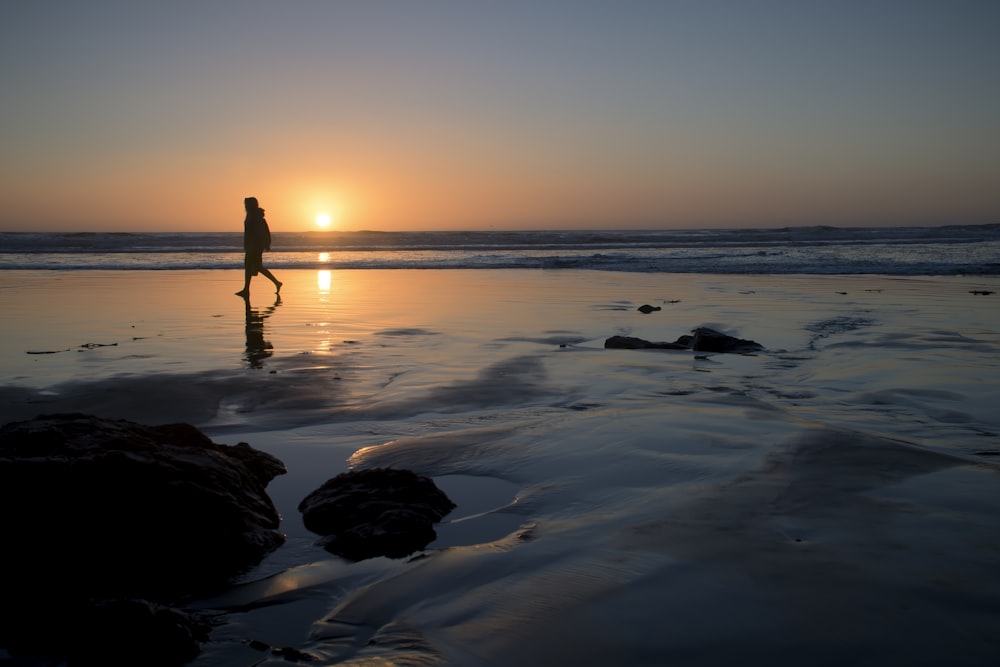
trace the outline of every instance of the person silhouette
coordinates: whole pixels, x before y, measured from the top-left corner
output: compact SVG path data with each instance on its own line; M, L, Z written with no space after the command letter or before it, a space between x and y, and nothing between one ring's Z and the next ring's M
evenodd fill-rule
M272 281L276 289L276 294L280 292L282 284L268 269L264 268L262 255L265 250L270 251L271 239L270 232L264 216L264 209L260 208L256 197L245 197L244 202L246 213L244 225L245 275L245 283L243 289L235 294L244 298L248 297L251 278L260 273Z

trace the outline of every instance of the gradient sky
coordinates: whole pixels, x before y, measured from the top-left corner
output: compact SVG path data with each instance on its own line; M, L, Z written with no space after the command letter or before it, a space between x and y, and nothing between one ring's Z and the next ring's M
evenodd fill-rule
M1000 3L995 0L731 0L279 0L63 1L4 2L0 17L0 230L241 230L243 196L258 195L274 230L315 229L315 215L328 211L338 229L629 228L1000 223Z

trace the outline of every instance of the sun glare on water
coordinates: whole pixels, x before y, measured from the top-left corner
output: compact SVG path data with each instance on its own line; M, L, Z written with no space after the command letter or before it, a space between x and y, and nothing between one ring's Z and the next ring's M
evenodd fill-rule
M332 219L329 213L318 213L315 218L315 222L318 228L322 229L326 229L330 227L332 223Z

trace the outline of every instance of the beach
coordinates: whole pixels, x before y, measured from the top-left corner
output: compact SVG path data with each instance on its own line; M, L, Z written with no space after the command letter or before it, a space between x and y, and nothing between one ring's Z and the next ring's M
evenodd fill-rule
M152 424L191 422L218 443L248 443L283 460L289 471L269 484L288 541L229 591L195 605L226 614L194 665L280 665L288 662L251 646L296 647L322 664L595 665L849 664L992 665L1000 661L1000 316L999 276L731 275L549 270L295 269L275 272L284 283L279 299L267 280L255 278L248 303L232 294L242 286L241 271L0 271L3 330L0 424L52 412L82 412ZM433 478L458 505L421 558L348 562L326 553L303 526L296 505L324 481L351 468L402 467ZM611 335L670 342L702 325L760 343L764 350L753 355L603 348Z

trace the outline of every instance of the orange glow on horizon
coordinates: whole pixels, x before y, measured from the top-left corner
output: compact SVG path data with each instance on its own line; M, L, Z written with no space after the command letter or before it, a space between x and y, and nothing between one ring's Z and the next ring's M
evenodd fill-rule
M776 166L749 174L726 171L692 159L681 169L663 164L654 178L640 172L610 173L607 164L566 165L544 174L529 163L515 165L492 164L490 169L419 163L416 157L397 156L403 166L359 164L348 180L325 175L334 185L317 184L311 169L321 173L323 166L305 163L297 170L252 174L241 172L184 184L181 216L175 206L150 205L165 199L161 183L178 183L180 176L164 165L106 180L89 181L86 174L68 180L59 197L45 197L40 187L18 191L18 197L36 196L33 206L15 199L0 222L0 229L15 231L242 231L244 196L257 196L273 232L490 230L495 229L633 229L771 227L823 224L839 226L931 225L953 220L971 224L991 222L985 213L993 205L984 181L963 182L934 172L884 175L879 182L845 169L819 177L805 169L793 174ZM923 197L908 196L916 182ZM73 209L64 209L66 200L74 202Z

